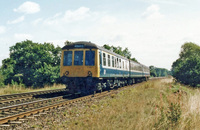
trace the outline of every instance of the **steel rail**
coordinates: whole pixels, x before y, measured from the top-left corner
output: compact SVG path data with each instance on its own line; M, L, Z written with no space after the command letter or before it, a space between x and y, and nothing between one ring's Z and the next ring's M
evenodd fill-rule
M55 108L61 107L66 105L81 101L93 98L93 97L95 98L99 98L107 95L111 93L107 91L101 93L97 93L96 95L91 95L87 96L74 99L70 100L66 100L50 105L38 108L24 112L10 116L4 118L0 118L0 125L11 122L11 121L15 121L15 120L23 118L31 115L38 114L41 112Z
M55 93L55 94L57 93L66 91L66 89L58 89L54 90L40 91L35 92L21 93L17 94L5 95L1 95L0 98L0 104L4 104L14 102L20 101L29 100L35 97L36 96L38 96L48 94Z
M0 101L5 100L3 99L15 98L21 96L22 96L37 95L53 93L59 92L66 91L65 87L64 89L60 89L48 90L40 91L30 92L22 93L12 94L4 95L0 95Z
M0 113L8 112L12 112L10 111L15 110L25 108L30 106L34 106L36 104L46 103L50 101L55 101L63 99L63 98L67 96L65 95L63 96L61 96L53 98L44 99L31 102L19 104L6 107L4 107L0 108Z

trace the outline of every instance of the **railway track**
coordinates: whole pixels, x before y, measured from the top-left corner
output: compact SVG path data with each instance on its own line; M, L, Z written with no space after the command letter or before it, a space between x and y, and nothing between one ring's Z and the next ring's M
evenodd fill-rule
M66 89L57 89L55 90L39 91L35 92L21 93L17 94L5 95L1 95L0 98L0 108L21 103L23 103L39 100L44 98L48 98L61 95L66 92Z
M22 118L32 118L35 116L39 116L44 114L51 109L60 108L65 107L63 106L67 105L81 101L89 100L92 98L100 98L105 96L113 92L114 91L105 91L105 92L94 94L96 95L90 95L78 98L73 99L65 99L65 97L69 97L70 98L70 95L68 95L57 97L51 99L47 99L39 101L22 104L1 108L0 111L2 118L0 118L0 123L1 127L7 126L9 124L15 124L22 123L23 120L27 120Z
M28 119L28 118L32 118L46 114L52 109L57 109L63 108L67 105L69 105L77 102L90 100L95 98L99 98L107 96L122 90L130 87L130 86L126 86L120 88L102 92L101 93L97 93L94 95L90 95L82 97L76 98L69 94L66 94L61 96L45 99L35 101L24 103L8 106L0 108L0 128L3 127L8 126L12 124L19 124ZM139 83L131 86L132 87L136 87L141 85L141 83Z

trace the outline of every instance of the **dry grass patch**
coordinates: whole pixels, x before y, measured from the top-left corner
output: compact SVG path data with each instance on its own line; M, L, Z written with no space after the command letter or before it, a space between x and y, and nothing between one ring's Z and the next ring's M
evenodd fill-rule
M40 91L49 90L58 89L65 88L65 85L61 85L61 84L59 85L55 84L52 86L46 86L43 88L39 88L35 89L31 88L25 88L24 86L20 85L8 85L2 88L0 88L0 95L10 94L21 93L29 92Z
M200 109L199 111L200 103L200 95L198 89L192 89L172 82L171 83L172 79L163 79L159 80L151 81L146 82L139 86L135 88L129 88L119 92L118 94L114 94L109 97L99 100L94 100L84 103L80 103L74 104L65 109L53 112L46 116L35 122L28 122L28 125L20 127L18 128L34 128L38 129L42 128L47 129L71 129L73 130L80 129L80 130L85 129L131 129L129 130L135 129L139 130L148 129L200 129L200 122L199 124L200 117Z

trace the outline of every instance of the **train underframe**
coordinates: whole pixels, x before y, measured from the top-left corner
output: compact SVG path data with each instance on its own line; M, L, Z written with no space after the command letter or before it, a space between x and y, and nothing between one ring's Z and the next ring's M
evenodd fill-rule
M100 91L100 92L104 90L109 90L114 88L121 87L144 81L148 80L148 77L137 77L133 78L127 77L126 78L122 77L113 78L109 77L103 78L85 77L62 77L62 80L65 85L66 83L66 87L69 91L69 93L74 94L81 94L85 95Z

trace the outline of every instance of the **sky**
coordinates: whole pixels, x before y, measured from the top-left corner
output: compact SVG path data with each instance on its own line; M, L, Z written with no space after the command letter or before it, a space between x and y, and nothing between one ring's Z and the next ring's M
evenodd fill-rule
M24 41L27 39L37 43L42 43L47 42L52 43L56 46L63 47L66 40L74 42L79 41L90 41L100 46L107 44L115 46L127 47L131 52L133 57L134 57L141 63L148 66L152 65L156 67L165 68L170 70L173 62L178 59L181 47L185 42L192 42L200 45L200 1L198 0L119 0L34 0L30 1L22 0L0 0L0 46L0 61L9 57L9 48L19 42Z

